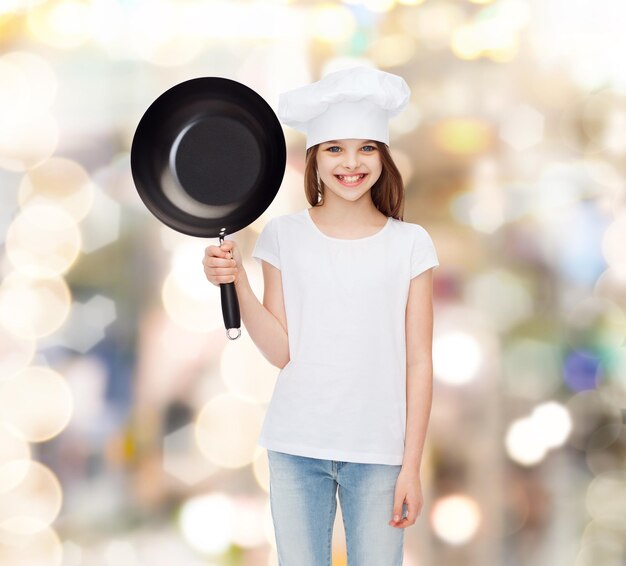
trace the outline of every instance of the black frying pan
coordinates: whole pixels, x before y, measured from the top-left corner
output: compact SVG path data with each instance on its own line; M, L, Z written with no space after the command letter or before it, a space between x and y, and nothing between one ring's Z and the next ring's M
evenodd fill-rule
M273 110L261 96L249 87L233 80L220 77L202 77L180 83L161 94L148 108L139 122L131 147L131 169L135 185L143 202L156 217L174 230L197 237L219 237L220 246L226 235L241 230L259 217L272 202L282 182L286 163L286 145L281 125ZM227 336L234 340L241 335L239 306L234 283L220 284L222 309ZM229 335L232 328L239 330L236 337Z

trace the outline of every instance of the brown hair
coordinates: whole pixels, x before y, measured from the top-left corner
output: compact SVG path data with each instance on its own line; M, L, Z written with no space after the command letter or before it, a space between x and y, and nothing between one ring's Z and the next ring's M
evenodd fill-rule
M403 221L404 189L402 177L390 154L388 146L381 142L375 142L381 156L382 170L379 178L371 189L372 200L377 209L388 217L390 216ZM311 206L318 206L323 204L324 188L318 176L316 158L320 143L309 148L306 153L306 158L304 178L305 193L307 200Z

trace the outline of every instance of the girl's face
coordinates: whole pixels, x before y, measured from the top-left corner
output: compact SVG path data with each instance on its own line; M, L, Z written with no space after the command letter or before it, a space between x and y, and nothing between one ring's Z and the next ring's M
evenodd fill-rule
M355 201L368 192L380 177L382 170L382 164L379 149L376 141L357 139L330 140L319 145L317 156L317 167L321 181L325 187L325 198L328 191L345 200ZM355 181L354 176L359 176Z

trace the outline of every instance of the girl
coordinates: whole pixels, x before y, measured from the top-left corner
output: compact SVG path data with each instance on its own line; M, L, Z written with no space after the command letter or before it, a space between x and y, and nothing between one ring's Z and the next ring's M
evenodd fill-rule
M348 566L399 566L403 560L404 528L414 524L422 506L420 467L432 396L432 270L439 265L433 242L423 226L402 221L403 184L388 148L388 119L404 109L410 92L403 78L363 66L327 74L321 81L280 95L279 118L307 134L305 193L311 208L273 218L263 228L252 255L262 264L264 280L263 305L252 293L237 245L232 239L206 249L203 263L207 279L215 285L235 281L243 323L251 337L268 361L281 369L257 444L267 449L270 474L270 500L280 566L330 566L332 535L338 491L346 535Z

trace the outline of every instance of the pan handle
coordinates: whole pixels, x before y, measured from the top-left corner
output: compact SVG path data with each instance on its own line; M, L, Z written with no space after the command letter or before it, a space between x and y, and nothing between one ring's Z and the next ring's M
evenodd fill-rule
M241 333L240 314L239 304L234 282L220 284L221 300L223 317L226 329L226 335L230 340L234 340L240 337ZM237 329L237 335L233 337L229 334L231 329ZM219 239L219 245L221 246L224 240L223 234L220 234Z

